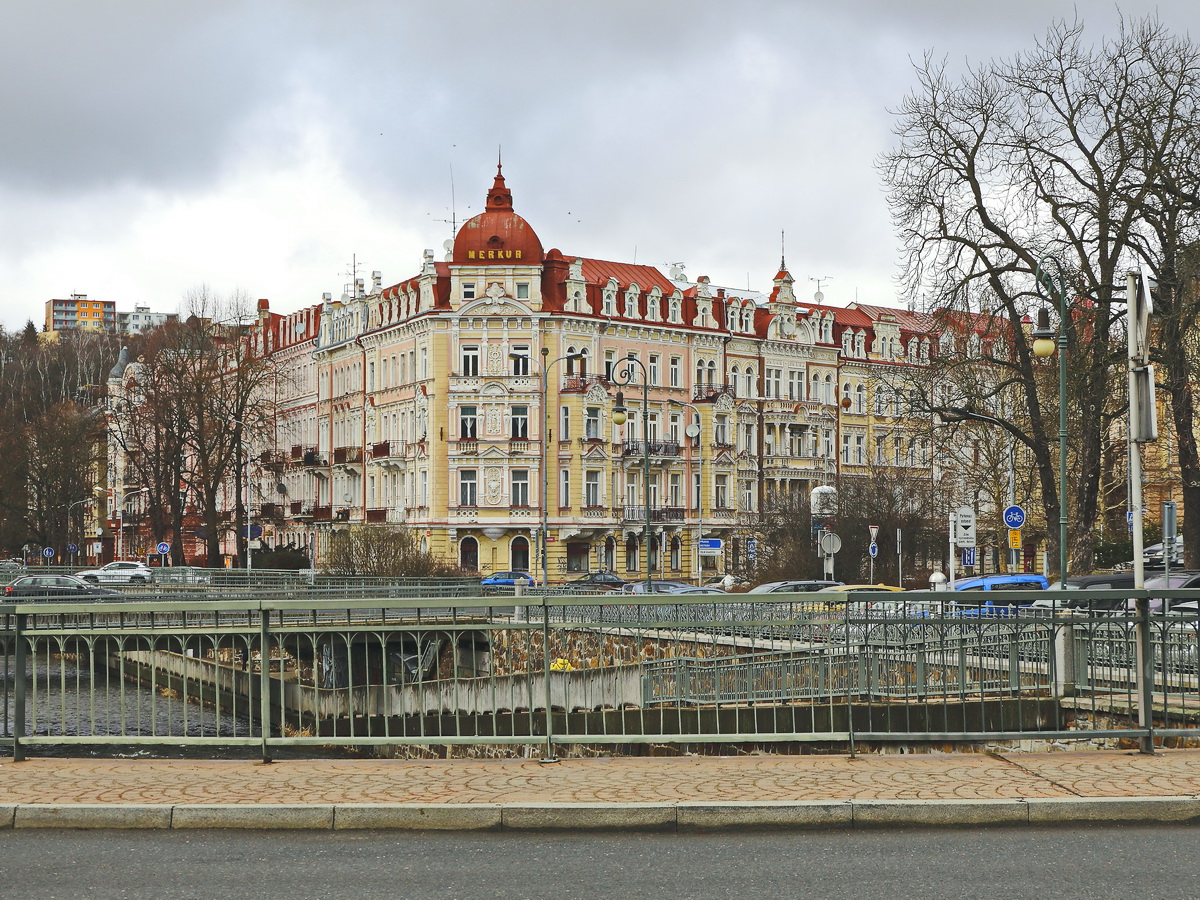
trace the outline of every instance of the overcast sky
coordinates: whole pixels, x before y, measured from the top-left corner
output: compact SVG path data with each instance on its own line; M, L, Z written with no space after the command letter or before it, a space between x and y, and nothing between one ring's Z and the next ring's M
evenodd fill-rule
M705 274L720 284L769 290L785 231L787 261L801 296L810 295L819 276L828 301L895 304L896 245L874 159L892 144L890 112L913 84L912 63L929 49L959 65L1025 49L1057 17L1081 15L1094 39L1114 32L1117 7L1108 3L1013 0L997 3L927 0L736 0L410 2L375 0L180 3L157 0L40 0L7 7L0 42L0 322L11 331L31 318L42 326L45 300L76 294L173 312L190 289L241 290L285 313L341 293L354 257L367 275L378 268L386 285L417 274L424 247L441 253L453 226L481 210L500 145L515 206L544 242L571 254L650 264L685 263L690 279ZM1175 31L1200 37L1200 4L1193 0L1121 3L1127 17L1154 11Z

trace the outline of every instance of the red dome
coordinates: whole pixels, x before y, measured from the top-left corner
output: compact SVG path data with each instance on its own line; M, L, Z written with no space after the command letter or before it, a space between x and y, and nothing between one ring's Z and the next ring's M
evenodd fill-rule
M488 194L486 211L465 222L455 238L452 263L495 265L540 265L543 259L543 248L537 235L525 220L513 211L511 194L507 188L499 167L495 181Z

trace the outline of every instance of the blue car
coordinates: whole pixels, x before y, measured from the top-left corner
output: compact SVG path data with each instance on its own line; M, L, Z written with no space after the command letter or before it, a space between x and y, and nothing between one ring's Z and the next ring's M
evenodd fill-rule
M1012 615L1016 609L1029 606L1032 601L1006 596L1004 592L1023 592L1045 590L1050 586L1047 578L1038 574L999 574L956 580L955 592L995 592L996 596L985 597L955 597L955 616L978 618L1003 618Z
M536 587L536 580L528 573L521 571L505 571L492 573L481 580L481 586L487 587L496 586L513 586L520 584L529 587Z

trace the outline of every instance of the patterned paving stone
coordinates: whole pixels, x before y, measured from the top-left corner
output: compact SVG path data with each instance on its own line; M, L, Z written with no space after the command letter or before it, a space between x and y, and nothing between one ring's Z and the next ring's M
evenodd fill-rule
M944 754L889 756L700 757L676 759L584 759L547 765L532 761L445 761L287 760L265 765L245 761L117 760L35 759L20 763L0 762L0 805L30 803L196 804L479 803L639 803L879 800L963 800L1200 795L1200 751L1168 751L1152 757L1126 752L1091 751L1038 754Z

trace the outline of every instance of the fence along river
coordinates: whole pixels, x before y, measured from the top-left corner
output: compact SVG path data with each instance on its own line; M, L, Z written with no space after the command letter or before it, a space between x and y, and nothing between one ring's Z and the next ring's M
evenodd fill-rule
M5 735L18 755L42 745L87 743L255 745L265 754L290 745L516 744L551 753L555 744L903 741L983 741L1028 737L1084 739L1197 736L1196 617L1159 615L1146 622L1154 690L1146 697L1138 694L1137 622L1129 616L1081 614L971 618L955 615L875 617L865 605L813 594L746 596L561 596L498 598L312 598L296 592L250 601L214 596L85 604L36 603L1 606ZM1149 725L1140 725L1137 710L1148 701L1156 712ZM942 600L946 595L912 595L915 601Z

